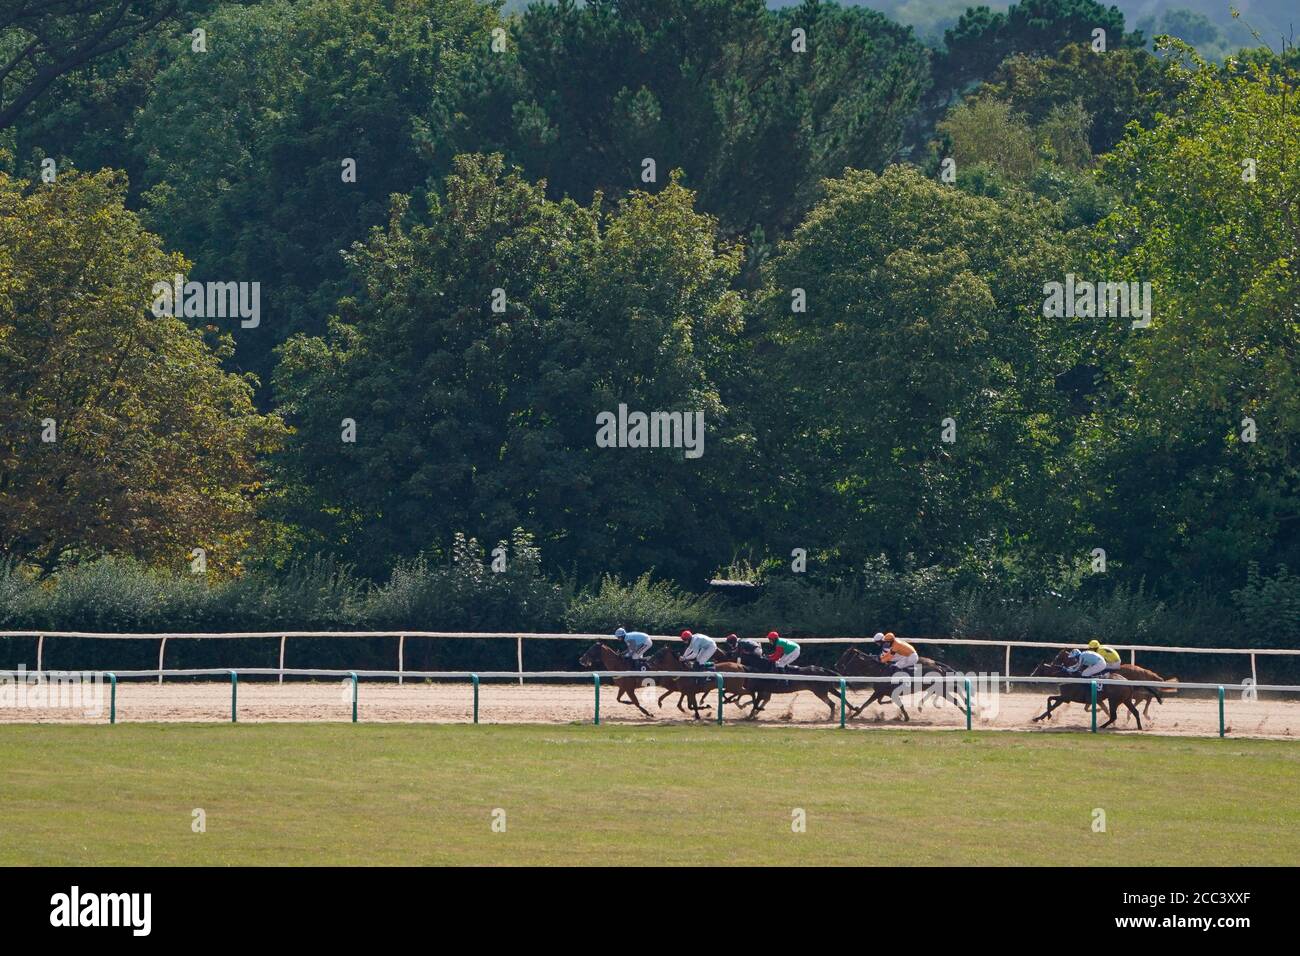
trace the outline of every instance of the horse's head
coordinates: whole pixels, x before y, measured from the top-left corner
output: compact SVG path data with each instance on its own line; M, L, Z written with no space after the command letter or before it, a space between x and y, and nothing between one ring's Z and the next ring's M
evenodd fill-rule
M1061 676L1064 668L1054 659L1051 661L1043 662L1036 666L1030 676L1036 677L1045 676Z
M676 655L672 654L670 647L660 645L649 658L649 662L652 670L669 670L678 669L679 663L679 659Z
M863 653L858 648L849 646L841 655L837 661L835 669L842 673Z
M599 642L592 645L584 655L580 658L579 663L583 668L593 668L602 663L604 653L609 650Z
M1050 663L1057 668L1063 668L1070 661L1070 653L1069 649L1061 648Z

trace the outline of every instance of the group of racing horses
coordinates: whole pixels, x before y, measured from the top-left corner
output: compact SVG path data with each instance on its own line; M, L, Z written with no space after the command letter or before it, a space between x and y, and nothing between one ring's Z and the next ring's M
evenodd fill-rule
M646 661L648 671L681 672L682 676L656 677L652 681L638 674L636 665L614 648L598 641L579 659L582 667L604 672L630 672L628 677L616 677L617 701L634 706L647 717L655 716L637 698L637 692L650 683L663 693L658 698L659 708L674 693L678 694L677 708L700 719L700 711L711 709L707 699L717 690L717 675L724 675L723 702L750 708L746 719L755 719L773 696L809 691L827 706L832 720L837 716L838 682L806 678L875 677L896 679L872 683L872 693L858 706L846 700L846 717L857 718L870 704L890 701L905 721L911 720L902 699L909 694L922 694L922 707L927 696L945 699L965 709L964 689L958 686L959 671L940 661L921 656L912 676L920 680L909 686L891 665L855 646L844 651L833 669L819 666L789 666L780 670L786 679L728 677L748 673L772 673L775 669L763 655L746 651L743 645L735 650L720 648L711 668L697 668L680 660L670 647L661 646ZM1122 704L1142 728L1141 717L1149 711L1151 701L1164 702L1160 689L1128 684L1132 681L1170 683L1177 681L1135 664L1120 664L1096 683L1096 706L1106 708L1109 716L1101 729L1115 722ZM1092 704L1092 689L1084 683L1064 683L1048 698L1046 710L1032 721L1050 719L1054 709L1068 703ZM1068 650L1061 650L1054 659L1037 665L1031 676L1072 678L1078 676L1066 670ZM1137 704L1146 702L1140 714Z

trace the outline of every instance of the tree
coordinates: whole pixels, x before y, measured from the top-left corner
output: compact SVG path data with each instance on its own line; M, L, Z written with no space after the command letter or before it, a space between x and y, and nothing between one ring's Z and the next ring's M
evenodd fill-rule
M585 572L657 568L664 574L703 575L730 549L726 504L716 488L729 430L715 380L737 334L741 300L728 286L739 266L739 252L718 245L715 221L692 210L693 196L673 179L659 194L633 193L614 211L545 199L544 187L505 170L501 157L461 156L440 193L427 198L427 219L404 199L394 207L388 227L348 255L359 293L341 303L327 338L298 336L284 346L275 381L277 396L296 432L277 464L286 488L281 512L319 546L345 546L367 571L445 544L457 530L486 541L508 537L516 527L535 533L549 561ZM630 411L703 412L706 433L703 458L688 459L681 448L597 447L597 416L625 404ZM355 422L355 442L342 441L344 418Z
M755 320L764 392L759 420L759 458L768 474L768 534L856 563L883 552L900 561L910 555L923 564L1030 552L1060 538L1045 512L1052 496L1057 332L1042 314L1041 283L1058 269L1063 255L1044 209L1022 199L1006 205L927 180L908 167L892 166L881 176L853 170L827 184L827 194L771 263ZM806 295L806 312L795 311L797 289Z
M1093 52L1086 43L1070 44L1052 56L1016 55L1006 58L973 96L1006 102L1015 112L1023 114L1031 125L1043 124L1055 110L1079 103L1090 117L1089 146L1094 156L1109 152L1122 137L1130 121L1150 128L1158 113L1172 110L1182 81L1177 73L1171 70L1168 63L1142 48L1124 47L1107 51L1103 56Z
M195 546L206 549L213 564L232 566L249 531L261 478L255 457L274 448L281 430L277 419L258 415L251 402L253 382L220 370L230 347L229 338L188 328L180 319L150 314L154 284L184 270L184 259L166 252L123 205L125 184L117 174L107 171L92 175L64 174L54 185L32 184L0 174L0 547L51 568L67 553L117 552L160 562L186 561Z
M253 7L224 6L207 22L209 53L176 58L159 77L133 132L145 169L146 223L193 260L197 279L262 281L266 289L265 316L258 329L236 329L236 366L269 380L273 348L297 331L324 332L324 318L347 286L342 251L384 221L389 194L410 192L449 167L461 76L468 62L489 56L490 27L497 22L494 9L471 0L271 0ZM344 162L355 162L355 177Z
M814 199L819 181L848 165L878 169L895 154L906 122L929 79L925 52L910 31L869 10L810 2L776 12L766 11L761 0L562 0L533 6L511 23L511 55L486 58L476 86L480 99L468 113L474 118L473 135L461 143L467 152L492 144L534 178L546 180L552 198L568 196L585 203L597 191L613 197L666 184L666 170L681 168L702 209L717 216L728 234L747 233L757 226L774 236L789 230ZM653 184L640 179L645 158L654 159L659 176ZM795 30L803 31L803 51L795 51Z
M971 85L991 76L999 64L1008 57L1019 54L1031 57L1052 56L1069 44L1090 42L1096 29L1104 30L1108 52L1127 46L1142 46L1142 35L1124 33L1124 15L1117 6L1106 7L1094 0L1024 0L1010 6L1005 13L996 13L983 6L968 9L953 28L944 33L944 49L934 65L934 104L941 109Z
M10 127L58 79L79 70L152 31L191 5L181 0L55 0L49 3L32 0L5 0L0 5L0 130Z
M1103 177L1122 202L1097 230L1108 242L1093 269L1102 276L1152 283L1154 306L1150 328L1132 329L1125 319L1111 321L1099 355L1107 383L1084 449L1093 491L1086 508L1110 554L1126 561L1127 572L1174 586L1243 579L1250 561L1295 563L1300 554L1300 474L1296 454L1300 430L1300 169L1294 160L1300 143L1297 73L1273 73L1265 61L1239 71L1211 68L1184 45L1173 44L1186 87L1176 110L1122 141L1103 164Z
M1032 174L1039 161L1032 132L1022 116L1012 114L1009 104L991 100L978 100L955 107L937 127L938 132L946 137L951 148L949 154L960 169L982 163L991 163L1012 179L1023 180Z

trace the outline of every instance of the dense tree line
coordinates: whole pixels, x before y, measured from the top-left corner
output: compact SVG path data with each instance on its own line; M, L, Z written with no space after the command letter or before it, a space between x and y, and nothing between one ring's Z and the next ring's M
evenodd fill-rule
M50 571L105 554L188 571L201 548L215 578L269 573L307 555L330 555L376 582L414 561L451 561L458 533L490 543L526 534L540 573L572 582L652 572L696 587L719 570L781 579L803 570L825 588L882 573L934 574L953 587L1097 597L1123 588L1252 609L1276 598L1285 626L1300 629L1288 568L1299 567L1297 340L1300 336L1300 122L1293 51L1252 50L1214 66L1174 41L1151 51L1118 10L1087 0L1025 0L1002 13L971 8L933 50L881 13L814 0L770 10L759 0L595 0L532 5L510 15L476 0L267 0L239 3L130 2L98 44L99 14L56 14L39 30L26 3L0 7L0 274L0 540L16 565ZM156 283L180 273L197 283L260 282L259 321L155 314ZM703 450L600 447L597 419L620 408L704 416ZM1152 321L1044 308L1047 285L1070 277L1151 285Z

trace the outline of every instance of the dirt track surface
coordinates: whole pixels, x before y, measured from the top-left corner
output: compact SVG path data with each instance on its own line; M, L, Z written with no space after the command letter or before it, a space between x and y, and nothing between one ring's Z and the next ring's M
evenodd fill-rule
M117 687L117 719L122 722L228 721L232 718L230 683L144 682L122 680ZM351 682L269 682L242 680L238 686L238 719L242 722L289 721L298 722L351 720ZM471 722L474 698L470 684L361 682L357 715L363 722ZM483 682L480 692L480 722L563 724L592 721L594 696L591 685L530 684ZM1088 731L1091 717L1085 708L1075 704L1056 711L1050 721L1032 722L1031 718L1043 712L1048 691L1001 693L981 699L973 714L975 729L1027 731ZM1229 694L1226 705L1226 729L1231 736L1288 739L1300 738L1300 701L1271 699L1243 701L1238 692ZM1183 736L1218 735L1218 702L1211 697L1184 694L1151 704L1149 717L1142 720L1146 733ZM912 719L905 725L893 704L874 705L848 724L857 728L959 729L965 726L965 712L952 704L937 707L932 701L919 708L915 697L905 702ZM89 698L69 707L0 705L0 723L108 722L109 688L105 683L100 701ZM814 727L837 726L826 706L808 692L774 697L756 721L761 724ZM690 714L677 710L675 693L659 709L651 688L641 691L642 702L655 717L648 720L630 705L615 701L616 689L606 683L601 692L601 723L636 724L691 722ZM730 703L723 708L726 721L743 720L747 712ZM1124 713L1111 730L1139 733L1130 718ZM865 700L863 691L850 690L850 702ZM714 710L702 711L704 719L714 720ZM716 706L716 694L709 694L709 704Z

